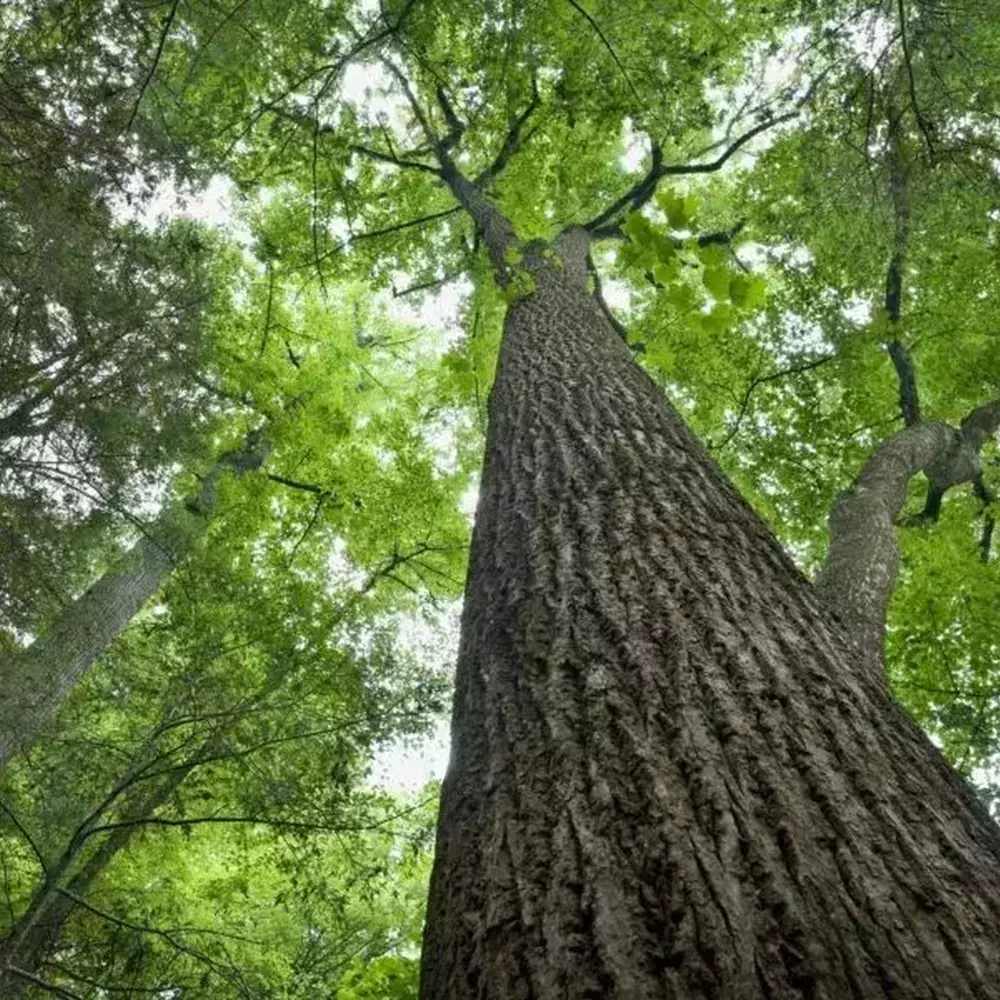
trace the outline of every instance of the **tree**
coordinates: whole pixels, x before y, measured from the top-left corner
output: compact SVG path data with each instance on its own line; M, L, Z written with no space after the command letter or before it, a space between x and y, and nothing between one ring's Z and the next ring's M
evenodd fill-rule
M528 265L538 289L510 310L491 407L491 429L472 553L457 682L452 763L445 784L424 954L424 997L604 996L751 996L992 995L996 980L993 930L1000 838L985 812L946 767L936 750L889 701L874 657L856 654L842 631L631 357L585 289L586 234L574 229L549 249L562 257L556 267L539 252Z
M148 203L152 188L182 168L176 150L163 149L162 134L131 123L134 95L129 86L136 69L128 53L141 53L150 28L149 13L126 4L81 3L68 8L12 2L0 13L0 134L4 162L0 188L0 346L0 604L5 622L30 635L78 591L127 515L163 485L164 469L204 457L200 437L212 399L192 376L206 369L210 348L204 320L218 285L211 233L188 222L145 228L129 217Z
M456 689L452 760L445 783L423 958L423 997L733 995L990 995L1000 974L991 926L999 912L1000 835L979 803L948 770L935 747L890 703L874 645L841 629L633 359L587 286L591 234L615 219L614 212L521 249L512 225L457 168L438 140L442 176L473 217L502 281L520 280L524 293L507 314L491 406L485 470L471 554ZM835 520L827 593L853 595L889 560L876 548L873 574L857 541L836 548L856 511ZM951 449L947 439L934 443L897 472L895 518L909 477ZM616 212L651 195L662 169L657 163ZM854 487L853 498L876 492L873 461ZM996 404L965 424L996 426ZM867 511L868 539L879 522ZM512 277L507 261L524 252Z
M364 981L355 956L398 960L412 979L417 963L404 955L419 927L433 795L402 803L363 786L363 774L373 746L400 733L420 732L444 685L426 665L416 663L398 636L391 578L409 579L408 553L384 560L355 582L352 572L318 589L310 572L289 577L287 523L250 532L230 519L227 540L198 550L173 576L156 612L134 622L61 706L44 739L9 764L0 787L0 860L5 882L0 964L4 987L33 996L45 986L87 996L104 986L140 990L201 987L220 997L283 989L293 996L313 996L322 975ZM321 527L296 550L299 570L330 557ZM414 552L415 563L433 566L434 553Z
M997 36L987 17L929 4L695 4L459 3L392 3L364 16L348 4L170 8L144 89L168 129L204 167L226 170L252 205L254 239L268 283L325 298L332 283L355 278L408 295L471 274L465 339L445 354L435 408L478 410L504 320L468 585L455 707L455 753L445 789L423 960L423 996L997 996L998 836L986 812L889 695L880 654L897 558L893 523L928 472L927 523L945 511L941 562L959 563L959 522L969 505L944 491L968 480L991 503L983 461L995 446L995 343L969 328L936 353L955 286L934 253L944 235L969 254L961 285L989 318L996 182L990 164L999 88L988 67ZM823 564L822 525L836 486L852 482L833 510L829 555L818 586L810 586L662 396L664 384L719 453L734 477L811 570ZM987 707L993 632L964 612L946 612L927 635L955 634L959 676ZM917 542L905 541L908 619L895 618L889 646L918 633L931 586L914 595ZM377 112L337 91L344 68L364 58L389 106ZM601 294L608 271L628 283L640 305L628 332ZM647 169L635 179L615 161L629 137L649 137ZM938 700L924 700L923 715L973 746L987 711L970 725L948 723ZM742 178L720 175L758 141L771 143ZM874 225L858 226L855 208L870 186ZM820 487L790 486L794 467L819 474ZM878 285L885 307L856 323ZM978 548L990 563L989 511ZM984 571L975 578L980 597L996 591ZM877 42L872 59L857 42L866 32ZM622 248L610 262L603 241Z
M49 717L97 659L103 656L141 608L160 589L177 564L185 558L206 529L218 503L219 479L226 473L242 475L263 465L267 448L261 436L256 434L238 451L223 453L205 476L197 496L162 512L154 528L137 542L124 557L69 606L39 639L19 655L8 657L4 673L6 696L0 712L0 770L15 752L36 737Z

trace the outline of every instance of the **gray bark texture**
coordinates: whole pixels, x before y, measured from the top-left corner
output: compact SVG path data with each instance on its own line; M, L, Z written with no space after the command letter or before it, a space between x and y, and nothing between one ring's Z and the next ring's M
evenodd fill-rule
M907 500L909 480L920 472L929 469L958 448L959 434L947 424L936 422L918 422L886 440L875 452L851 487L838 495L829 519L830 542L826 562L816 581L817 591L828 607L836 613L876 670L881 670L886 615L898 566L898 551L895 536L895 522Z
M881 444L850 487L837 496L829 521L830 541L826 562L816 581L817 592L828 608L835 612L874 669L881 670L886 617L898 566L898 553L894 525L906 502L910 479L923 471L929 480L927 515L936 519L941 499L950 487L969 482L982 484L981 448L1000 426L1000 399L984 405L969 413L958 430L943 422L925 421L914 422Z
M585 284L585 239L562 244L563 267L537 248L524 256L538 289L509 308L491 403L487 450L468 576L455 695L451 765L445 779L422 962L421 1000L715 1000L1000 998L1000 835L988 816L922 733L892 704L877 670L858 650L614 333Z
M245 449L222 455L203 480L198 495L181 504L167 507L148 532L113 566L83 594L64 609L56 621L23 652L0 663L0 769L20 749L36 738L53 712L135 616L139 609L156 593L177 564L185 558L206 529L216 508L219 477L228 472L240 475L263 464L265 450L255 434Z

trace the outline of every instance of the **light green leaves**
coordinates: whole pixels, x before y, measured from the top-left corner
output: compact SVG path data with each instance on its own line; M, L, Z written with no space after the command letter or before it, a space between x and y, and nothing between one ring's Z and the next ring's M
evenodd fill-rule
M705 238L675 235L674 230L688 231L698 225L699 198L690 194L681 194L669 187L657 192L655 203L667 217L667 226L659 224L640 211L630 212L622 225L627 241L619 253L619 261L629 271L657 287L662 298L682 315L693 314L698 328L711 335L721 334L740 317L755 312L764 303L766 284L762 275L745 273L738 268L734 250L724 233Z
M699 204L698 199L695 195L678 193L675 189L668 187L661 187L657 192L654 202L666 216L670 228L676 230L685 230L692 228Z

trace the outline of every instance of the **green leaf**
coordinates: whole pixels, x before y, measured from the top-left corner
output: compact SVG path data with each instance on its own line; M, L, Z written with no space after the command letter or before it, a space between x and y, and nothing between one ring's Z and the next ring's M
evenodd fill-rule
M672 229L689 229L697 208L697 200L695 196L691 195L684 197L671 188L661 188L657 193L655 200L659 208L667 215L668 223Z
M703 276L703 282L705 286L717 300L728 299L730 288L730 273L723 267L712 267L704 269Z

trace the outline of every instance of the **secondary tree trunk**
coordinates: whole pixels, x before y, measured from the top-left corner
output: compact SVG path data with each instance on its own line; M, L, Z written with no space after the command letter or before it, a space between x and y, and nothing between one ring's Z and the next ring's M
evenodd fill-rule
M41 974L44 963L59 946L68 920L78 905L77 900L85 897L115 858L143 828L139 823L113 829L92 853L74 870L78 859L72 844L50 870L25 911L0 944L0 997L18 997L31 994L32 988L27 980L9 969L37 976ZM124 812L123 819L138 821L150 817L177 790L197 763L196 757L190 765L176 768L161 782Z
M545 253L528 254L538 290L510 308L490 410L490 428L466 594L454 709L452 763L446 776L423 954L422 1000L624 1000L717 998L1000 998L1000 836L989 818L923 734L893 706L876 665L860 656L773 539L617 338L584 286L582 262L563 247L564 267L549 264Z
M19 748L31 742L66 696L130 622L141 607L157 592L177 564L184 559L204 532L216 507L218 479L227 471L240 475L263 464L265 447L255 434L243 450L222 455L202 482L200 493L181 504L168 507L150 529L117 564L111 567L95 584L64 609L56 621L25 651L0 663L0 769Z

